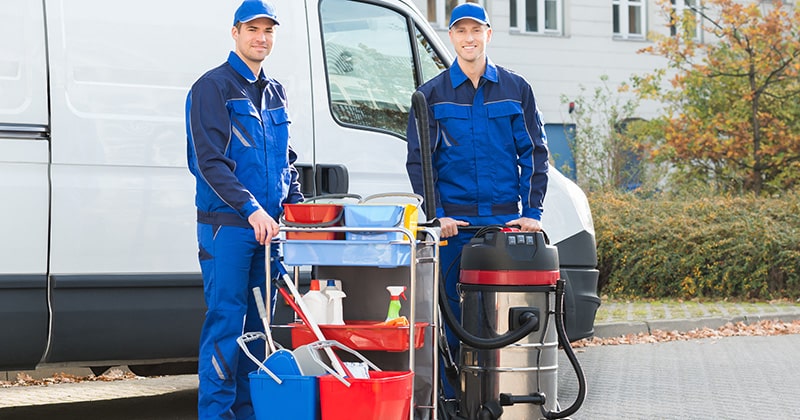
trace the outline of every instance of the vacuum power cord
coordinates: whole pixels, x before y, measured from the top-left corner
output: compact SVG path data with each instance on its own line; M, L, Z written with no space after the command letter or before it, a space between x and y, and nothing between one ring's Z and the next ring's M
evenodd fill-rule
M575 401L567 408L561 411L549 411L543 414L548 419L558 419L570 416L576 412L582 404L585 398L587 390L586 380L581 366L572 348L564 326L564 305L565 279L558 279L556 285L556 326L559 342L562 346L572 366L577 378L579 387Z

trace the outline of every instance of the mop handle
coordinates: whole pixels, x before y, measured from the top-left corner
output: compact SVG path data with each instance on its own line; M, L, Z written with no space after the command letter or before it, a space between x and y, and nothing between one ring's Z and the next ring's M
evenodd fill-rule
M256 286L252 290L256 304L265 332L269 349L271 353L275 353L277 350L273 340L270 327L267 318L267 314L264 302L263 303L260 287Z
M285 295L285 291L280 288L278 289L287 301L298 313L304 322L314 333L317 339L321 341L326 340L322 332L319 328L316 322L311 321L306 314L309 313L309 309L301 298L293 299ZM343 376L349 376L347 372L334 352L330 347L326 347L324 350L329 358L336 372ZM300 296L291 278L278 266L283 277L283 281L290 290L293 296L297 297Z

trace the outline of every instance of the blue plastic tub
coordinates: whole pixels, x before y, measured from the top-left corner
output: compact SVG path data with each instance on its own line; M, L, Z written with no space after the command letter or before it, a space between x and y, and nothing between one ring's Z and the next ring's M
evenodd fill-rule
M344 214L345 226L352 227L380 227L385 228L402 226L404 207L399 205L345 205L344 210ZM351 240L384 241L402 240L404 235L400 232L347 232L346 239Z
M314 376L288 375L279 375L283 383L279 384L266 373L259 371L249 373L252 403L257 420L284 420L288 419L307 420L318 420L320 415L319 391L318 378Z

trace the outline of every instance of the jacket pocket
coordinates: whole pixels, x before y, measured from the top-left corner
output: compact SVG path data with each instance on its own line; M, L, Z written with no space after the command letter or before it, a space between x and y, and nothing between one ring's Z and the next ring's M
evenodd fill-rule
M437 104L432 106L434 117L439 124L443 138L441 146L448 147L470 144L472 126L470 120L471 111L469 106L463 106L447 103L442 104Z
M497 102L486 104L487 114L490 128L497 139L494 143L490 145L494 149L489 151L489 155L494 159L509 159L516 158L515 136L522 135L514 132L515 122L514 120L523 116L523 110L521 104L518 102L507 100L505 101ZM516 126L521 128L521 125Z
M234 114L245 116L249 115L255 118L259 118L259 114L258 111L252 103L247 99L233 99L228 101L228 107Z
M231 119L231 126L232 134L237 142L242 146L247 148L254 147L260 147L260 144L255 140L254 133L255 128L261 125L258 111L250 101L246 99L236 99L228 101L227 106L229 110L229 114Z
M468 106L459 105L448 103L444 103L442 104L437 104L432 107L435 119L440 120L449 118L462 119L469 119L470 115L470 107Z
M496 118L509 117L515 115L520 115L523 113L522 108L520 103L512 101L505 101L501 102L491 103L486 105L487 110L487 114L489 118Z
M280 107L282 108L271 109L267 111L273 124L278 125L291 122L289 116L288 112L285 107Z

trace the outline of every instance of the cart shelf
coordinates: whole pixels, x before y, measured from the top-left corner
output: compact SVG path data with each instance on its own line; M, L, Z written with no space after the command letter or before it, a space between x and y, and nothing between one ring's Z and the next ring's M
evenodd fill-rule
M411 249L405 241L333 240L288 240L283 243L284 262L289 265L359 266L375 266L388 268L402 266L407 266L411 264Z

